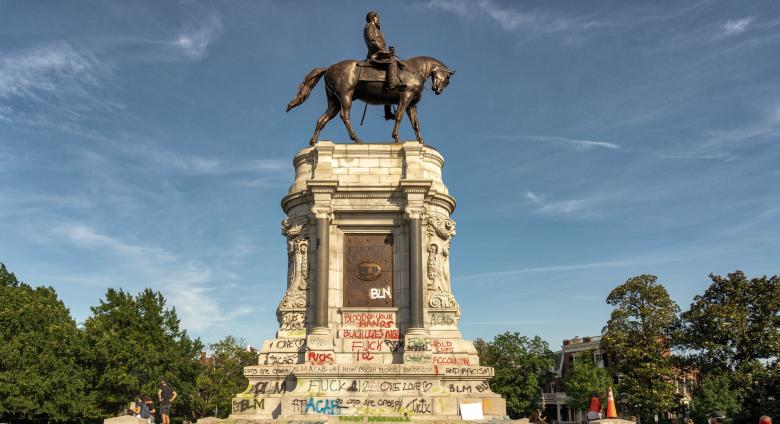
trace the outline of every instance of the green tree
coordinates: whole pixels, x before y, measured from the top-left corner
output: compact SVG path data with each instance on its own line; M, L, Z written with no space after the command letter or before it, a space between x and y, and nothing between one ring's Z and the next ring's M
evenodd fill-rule
M32 287L19 281L13 273L8 272L4 264L0 263L0 343L0 420L6 421L53 422L81 422L99 416L89 384L89 375L81 359L86 346L81 333L68 310L50 287Z
M202 345L198 339L192 340L181 327L174 308L167 309L162 295L147 288L136 296L121 290L109 289L99 305L91 308L93 314L85 323L85 334L90 347L90 360L96 371L95 386L99 393L99 404L105 413L110 414L122 411L131 399L139 395L156 396L161 377L165 377L178 393L177 401L173 405L172 415L190 417L192 412L191 395L194 391L194 384L201 368L198 358Z
M734 417L741 409L738 398L737 393L730 389L730 379L727 374L711 373L703 376L700 383L695 386L691 406L691 414L697 422L706 422L707 415L715 411L724 411L728 417Z
M777 420L780 409L780 364L776 360L764 367L759 368L752 378L753 383L748 393L748 396L743 399L741 405L742 411L735 416L735 423L748 423L753 424L756 417L767 414L774 415Z
M238 341L232 336L228 336L218 342L210 345L212 355L197 378L192 403L195 416L200 417L214 415L215 409L219 418L226 418L231 412L231 400L238 393L246 389L248 382L243 373L243 367L257 364L257 354L242 348L243 341Z
M569 399L566 403L575 411L586 411L589 406L592 396L603 397L611 385L611 380L608 372L605 368L601 368L596 365L594 358L594 351L590 350L577 355L571 368L567 372L564 379L563 388Z
M729 393L739 401L740 407L734 410L736 421L752 422L752 416L767 412L760 407L773 402L772 384L774 380L777 359L780 355L780 276L749 278L740 270L723 277L710 273L711 284L703 294L695 297L689 309L681 315L684 324L680 339L682 346L692 353L689 358L692 364L704 374L714 373L720 375L719 381Z
M478 355L482 364L486 364L491 361L488 357L490 344L491 343L481 338L476 338L473 342Z
M554 375L550 370L554 363L554 356L546 342L537 336L531 339L516 332L507 332L496 336L492 342L485 342L475 343L479 346L480 360L481 364L494 367L495 375L490 381L490 385L493 391L504 396L507 402L507 411L510 417L515 419L529 416L531 412L539 407L540 395L543 386L551 381Z
M670 297L664 286L656 283L657 277L650 275L641 275L629 279L624 283L612 290L606 302L614 307L609 320L603 331L602 344L611 359L612 365L619 374L618 390L621 394L621 398L630 408L632 413L651 423L654 413L670 411L676 408L675 370L670 357L670 346L679 324L679 307Z
M748 279L742 271L736 271L725 278L710 273L712 283L703 295L696 296L688 311L681 314L685 325L684 340L686 347L696 351L697 365L701 368L723 369L725 367L736 372L744 365L780 356L780 277L774 276Z

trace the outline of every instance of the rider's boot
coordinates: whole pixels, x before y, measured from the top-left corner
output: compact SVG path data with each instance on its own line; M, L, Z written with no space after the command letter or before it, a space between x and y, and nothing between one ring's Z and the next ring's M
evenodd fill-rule
M399 68L397 58L395 55L395 49L392 47L390 47L391 57L389 62L387 66L386 79L386 89L389 91L396 89L404 90L406 86L400 78L399 75Z
M385 120L393 120L395 119L395 115L392 111L391 105L384 105L384 116Z

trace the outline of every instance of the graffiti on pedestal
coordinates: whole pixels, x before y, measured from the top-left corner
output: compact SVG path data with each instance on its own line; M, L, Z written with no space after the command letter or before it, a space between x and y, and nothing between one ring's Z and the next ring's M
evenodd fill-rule
M400 398L387 398L383 397L367 399L368 398L341 397L333 398L310 397L293 399L291 403L294 414L317 414L333 416L364 418L379 417L395 417L389 421L408 421L413 415L432 415L432 404L429 400L422 398L413 398L405 401ZM339 421L352 421L350 418ZM399 420L398 417L405 417L406 419ZM373 421L382 421L375 418Z
M352 326L356 326L360 328L391 328L395 326L395 313L367 313L343 312L343 322L347 327Z
M243 399L239 400L232 400L232 413L243 413L250 409L255 411L264 409L265 399Z
M287 393L287 385L286 381L273 381L271 382L264 382L250 383L245 391L236 396L238 397L257 397L261 395Z

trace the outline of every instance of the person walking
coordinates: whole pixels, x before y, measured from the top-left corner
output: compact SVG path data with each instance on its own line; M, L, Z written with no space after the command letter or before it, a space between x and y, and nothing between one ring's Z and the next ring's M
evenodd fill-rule
M160 412L162 420L162 424L170 424L170 420L169 415L172 402L176 399L177 395L176 391L173 387L169 386L165 378L161 378L161 385L158 391L158 399L160 407Z

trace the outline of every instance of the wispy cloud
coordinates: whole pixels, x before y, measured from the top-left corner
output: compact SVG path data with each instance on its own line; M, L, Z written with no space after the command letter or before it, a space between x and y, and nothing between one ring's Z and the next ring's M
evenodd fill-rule
M672 150L656 152L659 157L675 159L708 159L729 162L739 159L740 152L750 146L770 143L777 140L780 135L780 106L774 105L759 112L752 121L741 126L728 129L712 129L706 130L695 140L688 140Z
M162 290L176 308L182 320L184 327L196 331L200 331L229 322L239 316L251 313L254 309L247 305L235 305L225 310L215 299L214 292L218 287L215 283L216 276L211 268L195 261L184 259L164 249L126 241L102 233L92 226L77 222L59 224L52 232L56 237L80 248L103 252L119 257L130 271L137 274L132 278L141 278L145 281L152 282ZM94 276L88 280L95 280Z
M595 197L561 200L556 201L548 200L548 196L540 195L529 190L525 194L526 199L530 200L533 204L537 206L536 212L541 214L550 216L573 215L587 210L598 202L599 198Z
M542 324L557 323L570 322L573 320L553 319L548 320L512 320L490 321L469 321L468 323L471 325L529 325Z
M573 150L578 151L588 151L594 149L601 149L616 150L621 148L621 146L611 142L600 140L592 140L580 139L556 136L528 135L501 135L489 137L493 139L510 140L526 140L544 143L550 143L568 147Z
M66 42L62 41L31 49L21 52L0 57L0 98L19 97L32 100L41 101L50 96L59 97L76 95L81 96L86 96L89 90L99 85L110 68L98 60L90 51L83 49L76 49Z
M30 127L53 129L60 132L91 138L99 137L83 122L101 117L107 113L122 109L123 105L104 95L104 88L113 75L112 66L107 62L99 59L92 50L81 47L77 48L64 41L59 41L0 56L0 121Z
M543 198L529 190L529 191L526 192L526 198L530 200L534 203L541 203L543 200Z
M78 246L83 247L97 249L106 249L125 256L134 260L142 260L144 264L148 264L150 258L154 258L165 261L169 261L175 259L173 256L160 249L140 246L127 243L115 238L99 233L93 228L85 224L79 223L72 223L58 226L53 230L56 235L60 236Z
M725 35L730 35L739 34L745 32L752 21L754 19L750 17L748 18L737 19L735 20L729 19L723 26L723 30Z
M219 40L223 31L223 19L221 13L210 2L188 1L175 2L178 9L175 13L162 17L139 11L140 7L130 4L114 4L113 7L120 9L122 16L133 16L140 13L144 18L150 19L145 31L122 31L121 27L99 39L99 44L106 55L110 55L118 64L129 62L135 63L193 61L206 58L210 50Z
M273 158L253 159L249 160L201 155L164 148L159 140L135 134L125 134L103 144L110 148L109 152L113 155L118 155L147 164L152 164L156 169L170 171L187 175L218 175L242 173L257 173L266 177L288 178L292 171L292 167L289 159Z
M605 141L599 141L578 139L554 136L522 136L522 138L536 141L558 143L563 145L567 145L577 151L587 151L595 148L616 149L621 148L617 144Z
M191 22L187 24L183 30L177 34L176 38L170 43L186 57L193 59L201 59L206 56L208 47L214 43L221 35L223 26L220 18L215 12L210 12L206 14L198 17Z
M578 264L522 268L504 271L483 273L474 274L463 276L458 278L459 281L480 280L489 280L499 278L506 278L529 273L551 273L578 270L617 267L624 267L658 261L605 261L603 262L597 262Z
M516 8L503 6L492 0L469 1L465 0L430 0L422 4L422 8L439 10L457 15L464 18L481 17L486 17L506 31L526 31L538 34L544 34L582 32L588 31L598 27L611 26L609 22L599 19L592 15L578 16L565 16L544 10L523 10Z

